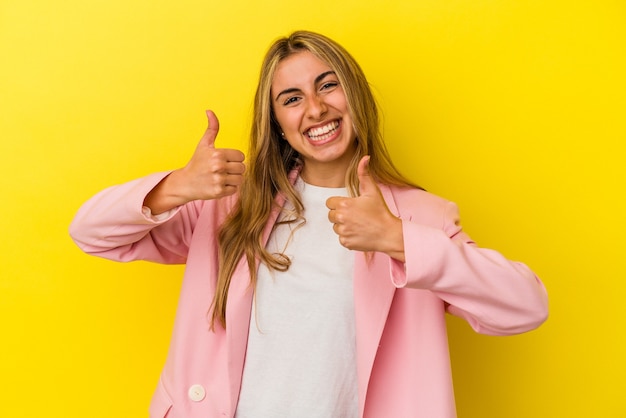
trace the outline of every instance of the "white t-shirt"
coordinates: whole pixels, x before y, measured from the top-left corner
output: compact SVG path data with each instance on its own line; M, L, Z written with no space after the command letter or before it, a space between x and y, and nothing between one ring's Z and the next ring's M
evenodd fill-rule
M295 224L276 226L266 246L271 252L284 253L293 261L287 272L270 272L262 263L259 271L250 324L247 351L236 418L352 418L358 416L353 287L353 253L341 246L329 220L325 201L332 196L348 196L345 188L324 188L305 184L300 180L296 183L304 205L306 222L298 228Z

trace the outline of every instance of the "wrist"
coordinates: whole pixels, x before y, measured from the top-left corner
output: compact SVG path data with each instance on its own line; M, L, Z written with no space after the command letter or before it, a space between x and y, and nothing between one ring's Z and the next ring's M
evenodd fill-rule
M387 248L384 252L392 258L405 263L404 239L403 236L403 229L402 220L394 216L386 235L388 237L387 244Z
M180 180L181 174L180 170L175 170L162 179L146 196L144 200L144 206L150 209L151 213L155 216L175 208L183 205L189 201L180 192L182 189Z

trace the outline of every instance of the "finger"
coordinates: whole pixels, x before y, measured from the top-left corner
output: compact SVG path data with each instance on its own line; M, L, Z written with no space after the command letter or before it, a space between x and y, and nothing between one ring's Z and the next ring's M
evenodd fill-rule
M231 175L240 175L244 173L246 169L245 164L244 164L240 162L228 162L226 165L226 172Z
M366 154L360 161L357 169L357 173L359 180L359 189L360 195L364 195L376 193L376 189L377 187L371 176L369 172L369 166L370 156Z
M220 149L221 152L226 161L231 162L237 163L241 163L245 160L245 156L244 153L239 150L235 149Z
M219 131L219 122L214 112L210 110L206 110L206 113L208 121L208 126L202 138L201 142L203 142L210 147L214 147L214 143L216 138Z
M339 203L343 198L338 196L333 196L335 197L331 197L326 200L326 205L328 209L332 210L337 208Z
M328 219L333 225L334 228L337 224L336 221L335 210L331 209L328 214Z
M243 176L241 175L234 175L230 174L226 176L225 181L225 186L232 186L236 187L240 186L243 182Z

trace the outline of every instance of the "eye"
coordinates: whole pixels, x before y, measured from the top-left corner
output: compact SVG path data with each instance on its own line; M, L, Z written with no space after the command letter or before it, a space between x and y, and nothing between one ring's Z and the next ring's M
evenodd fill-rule
M294 96L287 98L283 103L284 107L285 106L295 103L300 100L300 98L296 96Z
M323 83L321 87L320 86L320 90L330 90L338 86L340 84L336 81L328 81L330 82Z

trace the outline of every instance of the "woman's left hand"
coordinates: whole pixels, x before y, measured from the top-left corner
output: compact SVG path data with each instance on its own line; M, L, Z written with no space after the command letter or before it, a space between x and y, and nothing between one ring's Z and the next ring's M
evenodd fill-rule
M371 177L369 173L369 156L364 156L358 164L359 189L360 195L356 197L331 197L325 203L330 210L328 217L333 224L333 229L338 236L341 244L348 249L366 252L371 251L383 252L400 261L404 261L404 245L402 227L402 221L391 213L385 202L378 186Z

